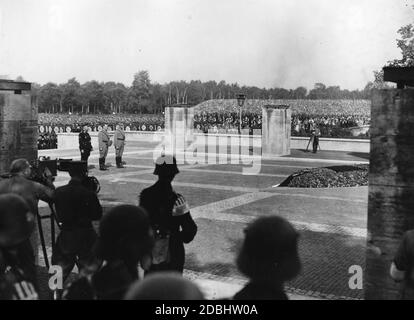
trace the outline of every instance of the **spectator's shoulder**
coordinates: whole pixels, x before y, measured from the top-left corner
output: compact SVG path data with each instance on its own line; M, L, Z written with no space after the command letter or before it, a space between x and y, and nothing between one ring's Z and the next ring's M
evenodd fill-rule
M153 186L149 186L151 187L148 187L142 190L140 194L141 197L146 196L148 196L152 194L153 192Z

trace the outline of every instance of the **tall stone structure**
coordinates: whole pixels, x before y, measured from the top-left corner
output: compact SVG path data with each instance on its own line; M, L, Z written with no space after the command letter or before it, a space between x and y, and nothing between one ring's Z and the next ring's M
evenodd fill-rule
M37 142L38 130L37 126L38 118L37 107L33 97L31 95L31 84L24 82L18 82L6 80L0 80L0 173L7 172L12 161L17 158L25 158L29 160L33 160L37 158Z
M391 89L373 91L371 113L371 141L369 183L368 228L368 248L366 256L365 289L365 299L400 299L400 285L395 283L389 274L390 266L404 231L414 228L414 89Z
M271 158L290 154L291 121L291 110L289 106L283 105L266 105L262 107L262 158Z
M180 163L179 159L182 154L181 152L185 150L193 141L194 137L194 107L190 107L186 105L172 105L165 108L165 151L169 153L176 154L178 163Z

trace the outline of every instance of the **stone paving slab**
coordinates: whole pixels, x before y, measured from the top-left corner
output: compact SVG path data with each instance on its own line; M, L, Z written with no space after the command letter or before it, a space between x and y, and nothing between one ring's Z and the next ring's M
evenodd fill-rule
M224 213L245 216L257 216L272 215L276 214L284 217L289 220L332 225L346 227L366 229L367 221L366 213L367 211L367 202L354 200L345 198L339 199L311 197L301 194L296 195L288 194L280 194L269 197L240 206L236 206L225 211Z
M365 265L365 239L351 237L343 235L323 233L302 230L299 245L300 256L303 264L302 274L295 280L287 284L288 287L304 290L307 292L312 291L327 295L344 296L358 299L362 298L362 290L349 290L348 283L350 275L347 270L353 265L360 265L363 269ZM186 247L186 261L185 268L194 271L241 279L246 279L237 269L235 262L236 256L241 246L244 223L221 221L217 223L208 219L196 219L199 228L199 232L195 240ZM212 233L216 236L211 237Z

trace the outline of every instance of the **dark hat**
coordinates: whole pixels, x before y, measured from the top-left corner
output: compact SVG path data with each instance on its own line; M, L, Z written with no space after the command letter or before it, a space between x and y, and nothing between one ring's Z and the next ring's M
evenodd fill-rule
M278 216L260 217L247 227L245 231L244 250L246 255L255 260L274 263L279 262L285 258L295 254L297 249L297 240L299 235L292 225L286 220Z
M0 247L11 247L20 243L29 238L33 230L35 224L33 214L32 214L28 205L24 199L16 194L9 193L0 195Z
M125 297L126 300L201 300L205 298L199 288L191 281L182 277L182 275L174 272L157 272L147 276L142 280L138 281L131 286Z
M84 176L86 175L88 171L87 166L87 162L85 161L70 161L68 164L68 169L70 176Z
M155 165L155 169L153 173L154 175L165 176L175 175L179 173L178 167L177 166L177 162L175 157L171 155L162 155L156 159Z

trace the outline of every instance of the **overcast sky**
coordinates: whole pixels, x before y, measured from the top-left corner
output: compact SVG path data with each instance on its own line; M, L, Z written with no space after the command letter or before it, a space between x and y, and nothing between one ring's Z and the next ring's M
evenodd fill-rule
M81 83L90 80L122 82L127 85L131 84L134 73L140 70L148 70L152 81L162 83L174 80L221 80L262 87L277 87L294 88L305 85L310 90L316 81L349 89L362 88L373 78L372 71L380 68L389 60L400 57L395 41L399 27L414 21L413 0L195 0L0 0L0 75L8 75L12 80L21 74L26 80L43 84L49 81L61 83L75 76Z

